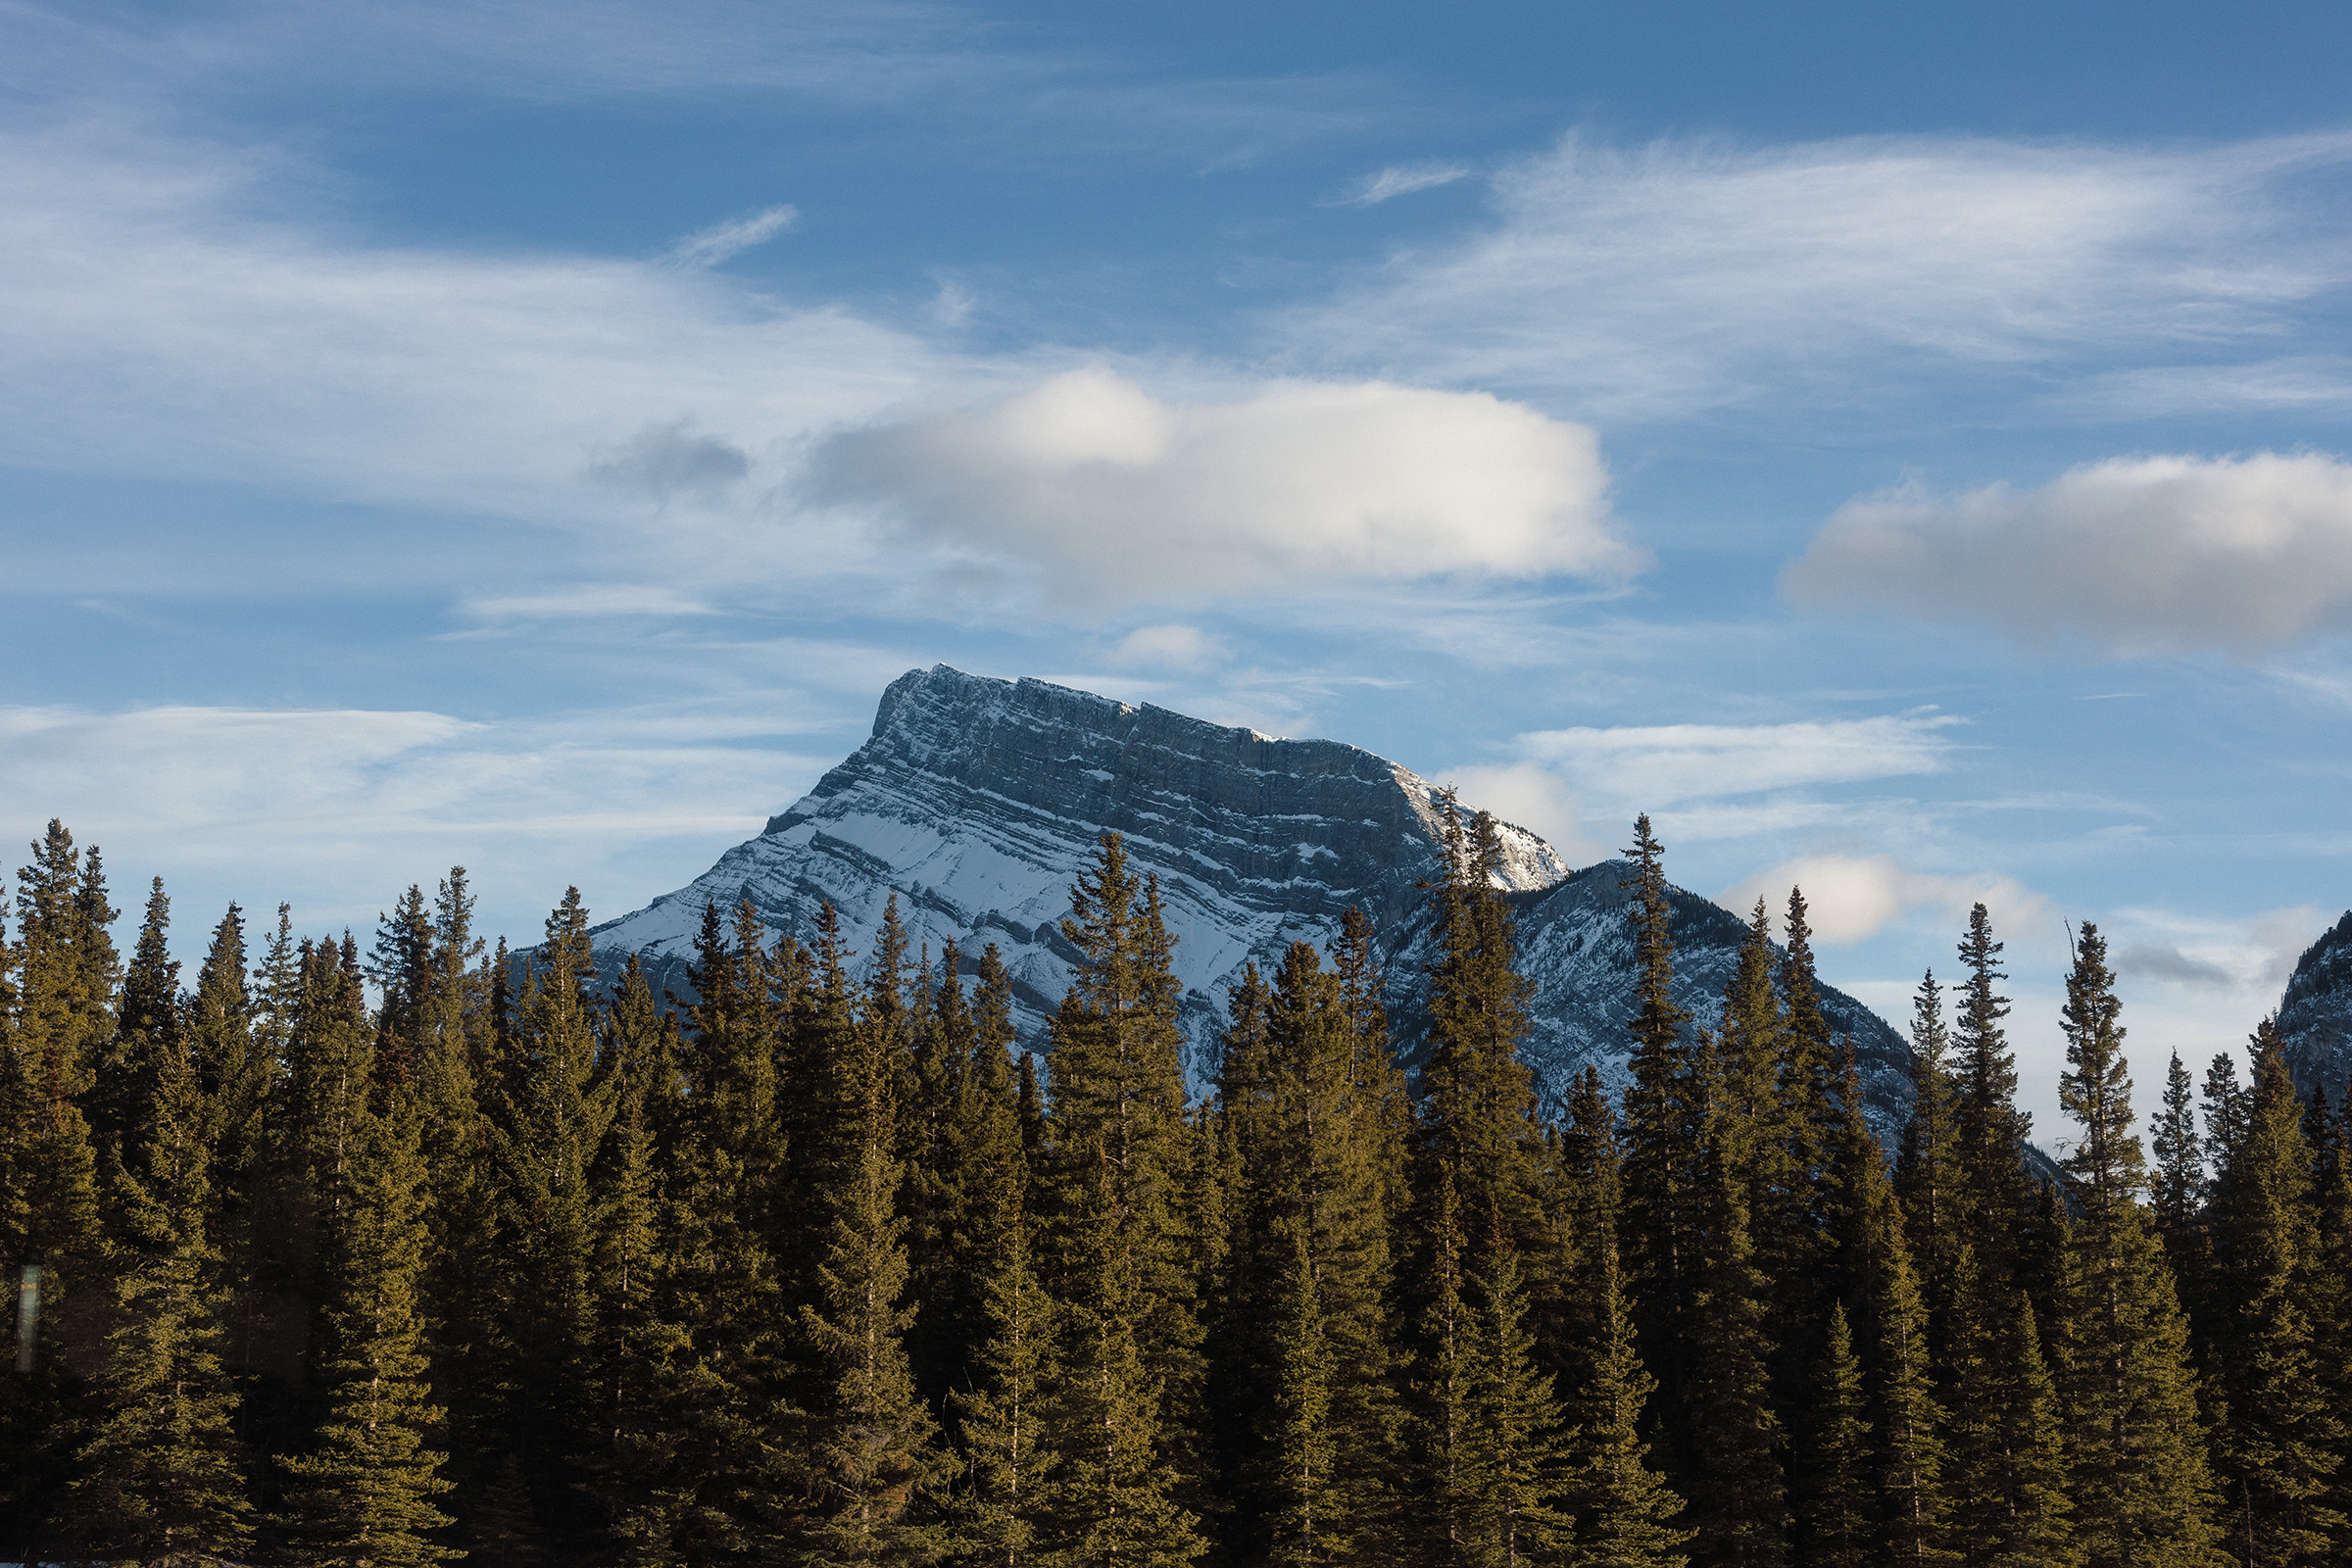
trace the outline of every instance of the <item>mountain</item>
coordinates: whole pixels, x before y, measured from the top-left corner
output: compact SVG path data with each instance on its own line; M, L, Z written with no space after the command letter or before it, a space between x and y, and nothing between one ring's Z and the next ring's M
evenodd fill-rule
M1158 875L1186 995L1187 1069L1197 1087L1214 1076L1226 989L1250 960L1270 971L1295 938L1329 947L1349 905L1362 906L1378 930L1405 1059L1421 1056L1416 995L1430 941L1422 884L1440 872L1441 826L1434 786L1397 764L1337 741L1284 740L1037 681L982 678L940 665L903 675L884 692L870 738L798 802L689 885L592 933L608 965L640 952L661 983L679 993L706 902L731 912L747 897L765 925L807 941L830 902L852 946L863 950L895 896L912 939L936 953L951 938L970 956L995 942L1013 977L1020 1037L1041 1047L1076 955L1058 931L1071 885L1105 829L1121 832L1136 870ZM1526 972L1537 986L1531 1060L1550 1096L1592 1060L1622 1084L1634 959L1616 860L1576 871L1539 835L1505 824L1499 884L1515 907ZM1743 928L1737 916L1679 889L1671 895L1679 957L1678 999L1703 1022L1714 1021ZM1898 1123L1910 1101L1903 1040L1858 1002L1830 990L1825 1004L1837 1027L1853 1035L1874 1115L1884 1133Z
M2339 1102L2352 1085L2352 911L2348 911L2333 928L2322 935L2301 956L2287 985L2277 1016L2294 1083L2305 1092L2323 1084Z

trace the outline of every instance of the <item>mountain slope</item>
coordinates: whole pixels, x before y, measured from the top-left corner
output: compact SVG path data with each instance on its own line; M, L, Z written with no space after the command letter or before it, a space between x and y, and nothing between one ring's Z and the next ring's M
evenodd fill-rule
M2322 935L2302 956L2287 985L2277 1016L2295 1084L2306 1093L2322 1084L2339 1102L2352 1084L2352 911L2348 911L2333 928Z
M1294 938L1328 946L1350 904L1370 913L1388 957L1405 1055L1418 1058L1410 1015L1425 955L1424 882L1439 873L1441 828L1432 786L1399 765L1340 742L1281 740L1036 681L989 680L941 665L905 674L885 691L869 740L786 811L686 887L593 932L607 963L640 951L662 982L679 991L706 902L730 911L747 897L768 927L808 939L823 904L832 903L853 947L864 949L895 895L913 940L936 952L951 937L969 956L996 942L1014 979L1021 1038L1041 1044L1075 956L1058 931L1071 885L1105 829L1121 832L1136 869L1158 875L1184 985L1189 1070L1197 1086L1213 1075L1226 988L1249 961L1270 970ZM1537 985L1538 1037L1529 1054L1548 1091L1556 1092L1590 1059L1618 1076L1632 967L1616 861L1575 872L1537 835L1506 825L1500 882L1517 906L1527 972ZM1675 893L1684 1004L1711 1019L1740 938L1740 922L1705 900ZM1909 1102L1898 1036L1856 1002L1831 992L1832 1015L1856 1037L1878 1120L1892 1118Z

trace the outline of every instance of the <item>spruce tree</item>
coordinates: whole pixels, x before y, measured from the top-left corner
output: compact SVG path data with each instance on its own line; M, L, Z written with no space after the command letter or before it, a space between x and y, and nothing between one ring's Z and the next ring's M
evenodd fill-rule
M2242 1118L2217 1183L2215 1291L2217 1379L2226 1409L2216 1452L2223 1480L2226 1540L2247 1565L2324 1562L2347 1521L2328 1500L2346 1438L2343 1414L2332 1404L2317 1337L2330 1293L2341 1286L2324 1275L2312 1183L2314 1162L2275 1020L2266 1019L2253 1039L2253 1082L2239 1109Z
M96 1064L114 1032L113 995L120 964L107 930L113 919L97 848L79 853L62 823L53 820L19 878L14 1019L6 1045L6 1183L0 1190L0 1278L20 1301L17 1376L0 1384L0 1436L12 1457L4 1482L11 1541L36 1541L71 1474L72 1455L89 1436L88 1379L100 1348L106 1308L96 1152L81 1102L94 1081Z
M1195 1510L1184 1500L1199 1471L1200 1331L1179 1187L1192 1166L1176 1014L1181 989L1169 966L1174 940L1166 930L1155 881L1141 881L1129 870L1121 838L1106 832L1094 864L1075 886L1063 934L1081 956L1054 1021L1050 1146L1052 1239L1059 1267L1053 1283L1063 1330L1065 1385L1056 1414L1055 1446L1062 1472L1054 1548L1075 1564L1122 1562L1156 1568L1189 1562L1202 1550Z
M1951 1541L1965 1562L2014 1568L2060 1568L2078 1561L2069 1528L2063 1416L2053 1379L2042 1355L2033 1306L2025 1295L1990 1280L1979 1269L1972 1250L1962 1252L1953 1352L1955 1371L1947 1491L1951 1503Z
M1641 1437L1643 1408L1655 1383L1642 1366L1621 1286L1613 1231L1603 1228L1591 1243L1595 1259L1590 1298L1593 1336L1587 1358L1590 1374L1571 1389L1570 1412L1576 1423L1568 1445L1565 1498L1575 1517L1575 1562L1594 1568L1682 1568L1689 1560L1684 1550L1696 1532L1674 1524L1684 1504L1647 1461L1647 1446Z
M344 1198L335 1216L324 1325L328 1346L321 1361L327 1412L307 1452L279 1460L288 1478L283 1560L300 1568L413 1568L458 1555L431 1539L452 1521L433 1502L451 1487L438 1473L447 1456L427 1446L442 1413L428 1402L421 1304L417 1293L426 1243L418 1117L414 1102L396 1093L380 1110L361 1102L349 1119Z
M1909 1061L1915 1102L1901 1140L1894 1180L1907 1225L1907 1247L1927 1317L1928 1340L1936 1347L1946 1343L1954 1296L1956 1258L1965 1231L1958 1118L1959 1090L1947 1061L1950 1040L1943 1013L1942 991L1930 970L1915 992Z
M94 1438L80 1452L73 1506L83 1547L117 1563L206 1563L244 1556L253 1540L253 1513L234 1427L236 1398L220 1360L219 1255L206 1231L210 1199L207 1107L194 1042L174 1029L159 1042L134 1168L112 1162L110 1205L119 1226L109 1248L116 1307L97 1381L101 1409Z
M2017 1277L2015 1237L2031 1205L2031 1189L2022 1164L2029 1120L2014 1107L2018 1072L2000 1021L2010 1013L2009 999L1999 994L2001 943L1992 939L1987 909L1981 902L1972 907L1968 930L1958 950L1966 974L1959 990L1954 1040L1958 1054L1957 1151L1961 1187L1978 1267L2003 1290Z
M1568 1484L1568 1446L1551 1376L1536 1366L1534 1334L1525 1326L1527 1303L1515 1251L1499 1241L1487 1248L1471 1279L1465 1369L1468 1396L1457 1485L1461 1562L1467 1568L1514 1568L1524 1560L1543 1561L1563 1555L1571 1538L1572 1519L1558 1507Z
M928 1495L952 1467L935 1446L936 1425L916 1396L904 1339L915 1313L901 1303L907 1277L906 1223L896 1210L903 1170L895 1154L894 1101L905 1039L886 995L876 994L852 1036L856 1056L836 1065L833 1076L854 1098L856 1122L846 1131L849 1164L827 1199L831 1221L827 1250L817 1271L823 1304L802 1309L802 1329L822 1369L807 1427L816 1514L806 1531L806 1557L811 1564L928 1563L945 1553L948 1541L927 1514ZM887 966L877 970L876 987L897 990ZM896 956L887 943L881 950L886 966Z
M1876 1327L1870 1363L1871 1416L1877 1439L1879 1506L1884 1560L1916 1568L1940 1568L1959 1559L1947 1546L1945 1413L1936 1400L1929 1338L1929 1315L1912 1267L1902 1215L1890 1192L1882 1187L1875 1225L1870 1304Z
M1632 1081L1624 1098L1625 1195L1622 1236L1644 1363L1658 1379L1672 1445L1672 1468L1687 1466L1685 1414L1690 1398L1685 1349L1693 1285L1688 1277L1697 1185L1691 1166L1698 1135L1689 1081L1690 1054L1683 1033L1689 1015L1672 999L1673 950L1660 846L1644 813L1636 823L1629 904L1637 965L1634 1018L1630 1020Z
M1024 1568L1038 1560L1040 1522L1049 1518L1055 1455L1046 1440L1046 1415L1057 1379L1055 1311L1032 1262L1027 1158L1016 1137L993 1140L993 1158L973 1166L975 1196L985 1193L992 1200L982 1225L977 1215L967 1241L966 1267L981 1277L981 1333L969 1384L952 1396L969 1485L961 1494L960 1519L974 1563ZM974 1064L1003 1070L1004 1048L991 1042L997 1059ZM983 957L984 996L992 976L993 945Z
M1859 1568L1876 1561L1872 1476L1871 1426L1865 1415L1862 1371L1842 1302L1834 1302L1815 1379L1816 1400L1808 1413L1801 1502L1803 1560L1811 1568Z
M590 1176L612 1117L617 1078L598 1067L600 1021L594 996L597 974L578 890L572 887L546 920L544 942L524 972L511 1031L508 1061L490 1131L498 1175L499 1232L513 1239L501 1255L506 1274L500 1331L506 1348L503 1380L513 1392L498 1423L505 1457L512 1457L534 1513L552 1521L570 1483L562 1461L584 1446L591 1418L577 1375L593 1345L596 1313L591 1274L597 1226Z
M1543 1236L1537 1198L1541 1136L1533 1080L1518 1053L1530 1027L1526 1009L1532 987L1515 969L1515 942L1510 913L1493 884L1501 852L1493 818L1481 812L1465 827L1449 794L1441 797L1446 875L1433 891L1440 954L1428 968L1430 1051L1422 1076L1421 1119L1425 1160L1452 1167L1465 1213L1502 1215L1502 1238L1519 1247L1535 1246Z
M2202 1448L2183 1319L2149 1213L2139 1200L2147 1175L2133 1120L2118 1001L2098 928L2086 921L2079 934L2063 1015L2069 1068L2060 1082L2060 1104L2082 1129L2066 1163L2079 1219L2072 1230L2073 1267L2080 1302L2073 1326L2077 1350L2069 1394L2076 1426L2071 1464L2076 1535L2091 1568L2214 1561L2211 1485Z

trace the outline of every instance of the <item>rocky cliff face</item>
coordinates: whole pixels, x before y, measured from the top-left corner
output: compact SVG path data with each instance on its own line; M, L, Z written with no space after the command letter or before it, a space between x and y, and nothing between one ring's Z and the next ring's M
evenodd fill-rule
M2289 1069L2299 1089L2307 1094L2315 1087L2324 1086L2339 1104L2352 1084L2352 910L2321 937L2302 955L2284 992L2278 1016Z
M1348 906L1362 906L1381 934L1408 1058L1421 1054L1412 1024L1427 926L1420 885L1440 867L1440 825L1432 786L1403 767L1340 742L1281 740L1028 679L1016 683L972 676L941 665L904 675L884 693L871 738L805 797L686 887L594 931L598 953L613 962L635 950L678 992L706 902L729 911L747 897L767 926L807 941L830 902L853 948L866 947L894 896L913 940L937 951L950 938L971 956L995 942L1014 979L1021 1037L1041 1044L1075 956L1058 931L1072 884L1104 829L1121 832L1136 869L1157 875L1174 934L1194 1083L1212 1077L1226 990L1250 960L1270 971L1293 939L1329 946ZM1547 1089L1556 1092L1590 1060L1620 1081L1633 968L1617 861L1574 872L1541 837L1506 826L1500 882L1517 906L1526 969L1537 985L1538 1039L1530 1054ZM1684 1004L1711 1019L1740 936L1740 921L1704 900L1675 894ZM1854 1034L1881 1118L1908 1104L1899 1039L1861 1004L1833 992L1833 1015Z

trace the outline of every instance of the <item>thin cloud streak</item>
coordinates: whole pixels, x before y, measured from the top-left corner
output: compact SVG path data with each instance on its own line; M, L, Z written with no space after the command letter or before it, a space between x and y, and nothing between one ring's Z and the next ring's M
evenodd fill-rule
M2282 187L2296 174L2352 161L2352 134L2251 141L2187 151L1951 137L1866 138L1764 148L1676 140L1626 151L1578 135L1494 176L1497 221L1455 244L1404 251L1326 303L1288 314L1279 323L1299 355L1316 361L1546 395L1589 417L1671 419L1774 397L1819 407L1939 377L2067 367L2088 357L2275 338L2301 305L2351 277L2338 220L2294 213Z

